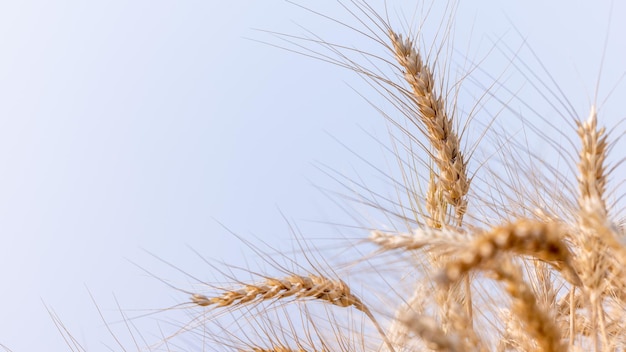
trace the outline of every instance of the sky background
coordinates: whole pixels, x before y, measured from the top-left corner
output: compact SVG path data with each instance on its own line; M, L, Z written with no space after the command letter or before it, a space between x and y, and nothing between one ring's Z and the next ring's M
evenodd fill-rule
M135 349L120 323L117 303L130 316L176 305L188 297L143 272L143 268L181 288L191 288L192 282L150 254L172 263L206 281L216 277L193 251L208 259L246 266L243 255L250 252L231 231L250 241L264 241L277 245L291 237L285 218L297 224L305 236L329 235L334 229L314 221L347 221L315 186L339 188L315 166L324 163L337 170L350 172L359 159L334 138L376 163L385 161L367 133L386 139L385 121L356 92L365 93L374 102L381 101L359 77L349 71L258 42L289 45L255 28L300 35L307 29L326 39L348 44L368 43L350 31L284 1L272 0L179 0L35 1L0 1L0 280L0 343L14 351L68 350L45 308L53 309L82 345L90 351L121 350L107 333L90 294L129 350ZM608 52L601 77L600 101L604 99L626 69L625 4L616 0L610 16L610 1L481 1L462 3L457 14L456 40L459 51L468 47L476 58L487 52L497 38L517 49L525 37L583 117L587 115L602 61L603 45L608 32ZM623 81L600 111L611 126L625 117ZM298 2L350 24L355 22L332 1ZM136 321L148 341L159 340L155 320L168 319L165 313ZM504 60L483 68L500 73L507 64ZM513 70L505 76L513 82L520 79ZM400 5L412 8L412 2L397 1Z

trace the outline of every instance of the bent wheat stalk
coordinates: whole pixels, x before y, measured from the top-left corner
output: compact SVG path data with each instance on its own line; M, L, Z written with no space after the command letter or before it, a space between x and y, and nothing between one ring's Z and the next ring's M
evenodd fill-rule
M519 220L515 222L497 227L477 237L470 244L468 248L463 249L459 255L459 259L448 262L440 278L440 283L449 284L460 279L464 274L497 257L500 253L507 252L528 256L547 262L561 272L564 277L574 285L580 285L581 281L572 265L572 253L563 241L564 231L562 224L528 220Z

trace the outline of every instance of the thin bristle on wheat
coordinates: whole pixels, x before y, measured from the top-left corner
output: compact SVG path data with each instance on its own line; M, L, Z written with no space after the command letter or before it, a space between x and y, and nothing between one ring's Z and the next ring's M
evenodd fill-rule
M443 274L440 278L443 283L448 284L458 280L466 273L493 259L501 253L508 252L529 256L547 262L560 271L565 279L576 285L580 285L580 279L571 265L571 252L562 240L564 231L561 224L553 222L544 222L529 220L518 220L518 221L497 227L477 237L459 254L460 258L446 264Z
M453 119L447 114L443 98L436 92L434 87L435 83L434 76L429 66L425 64L420 54L416 49L413 42L408 38L403 40L402 36L390 30L389 34L393 47L395 57L403 69L405 79L411 87L413 93L412 100L416 103L419 120L426 126L427 137L435 150L434 161L438 168L437 183L431 182L431 188L428 194L432 196L427 205L436 226L440 226L437 216L442 213L441 205L436 202L437 190L441 191L443 197L447 203L455 207L457 223L461 224L462 218L466 211L467 201L465 197L469 189L470 182L467 176L466 165L460 146L459 138L453 127ZM433 184L438 190L433 189Z

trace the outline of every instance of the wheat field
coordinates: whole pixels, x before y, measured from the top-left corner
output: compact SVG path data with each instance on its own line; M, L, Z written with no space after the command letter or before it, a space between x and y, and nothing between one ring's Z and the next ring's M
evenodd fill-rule
M626 349L626 246L623 209L618 207L623 195L622 152L617 146L624 133L622 125L604 125L603 101L595 95L583 112L568 100L547 72L530 69L516 55L529 48L525 42L515 48L495 40L490 54L509 57L507 70L519 73L553 115L547 116L531 102L517 100L516 91L501 80L502 72L490 72L479 57L459 63L458 52L466 48L453 45L455 4L447 4L442 15L427 22L407 16L399 21L364 2L356 0L343 3L348 14L360 19L362 27L346 27L371 41L381 51L371 51L324 38L270 32L270 44L350 70L368 83L376 97L365 98L389 125L389 140L377 140L391 156L388 165L373 165L390 189L379 191L334 169L324 171L341 186L339 198L353 207L379 213L370 223L360 222L351 233L361 232L361 238L345 237L329 246L308 239L291 223L296 249L289 254L255 241L240 240L266 262L266 268L209 265L223 279L212 283L186 272L199 285L192 287L174 287L189 298L174 309L185 311L189 319L181 322L157 344L149 344L151 350L324 351L622 351ZM543 139L538 150L528 140L530 134ZM68 343L71 349L80 350L78 344Z

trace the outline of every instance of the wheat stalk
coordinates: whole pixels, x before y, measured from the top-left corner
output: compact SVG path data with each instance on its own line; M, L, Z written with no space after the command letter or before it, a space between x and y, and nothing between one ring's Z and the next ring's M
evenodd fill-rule
M435 152L431 154L434 163L438 169L438 174L432 168L429 173L429 181L425 207L431 216L427 218L429 227L437 229L451 225L461 226L467 207L466 195L469 190L470 182L467 176L466 163L462 154L459 137L453 127L453 116L449 116L444 99L435 89L435 80L433 70L424 61L420 52L409 38L404 39L393 30L389 28L389 36L395 58L403 70L404 78L411 88L413 94L408 96L415 106L418 120L425 126L425 135ZM452 313L444 307L460 303L465 305L469 323L472 322L471 294L469 281L465 280L464 286L456 286L441 292L436 296L444 310L444 330L447 331L450 319L446 317ZM439 256L433 256L432 261L435 266L440 266ZM448 212L448 205L453 206L455 210L452 216Z

